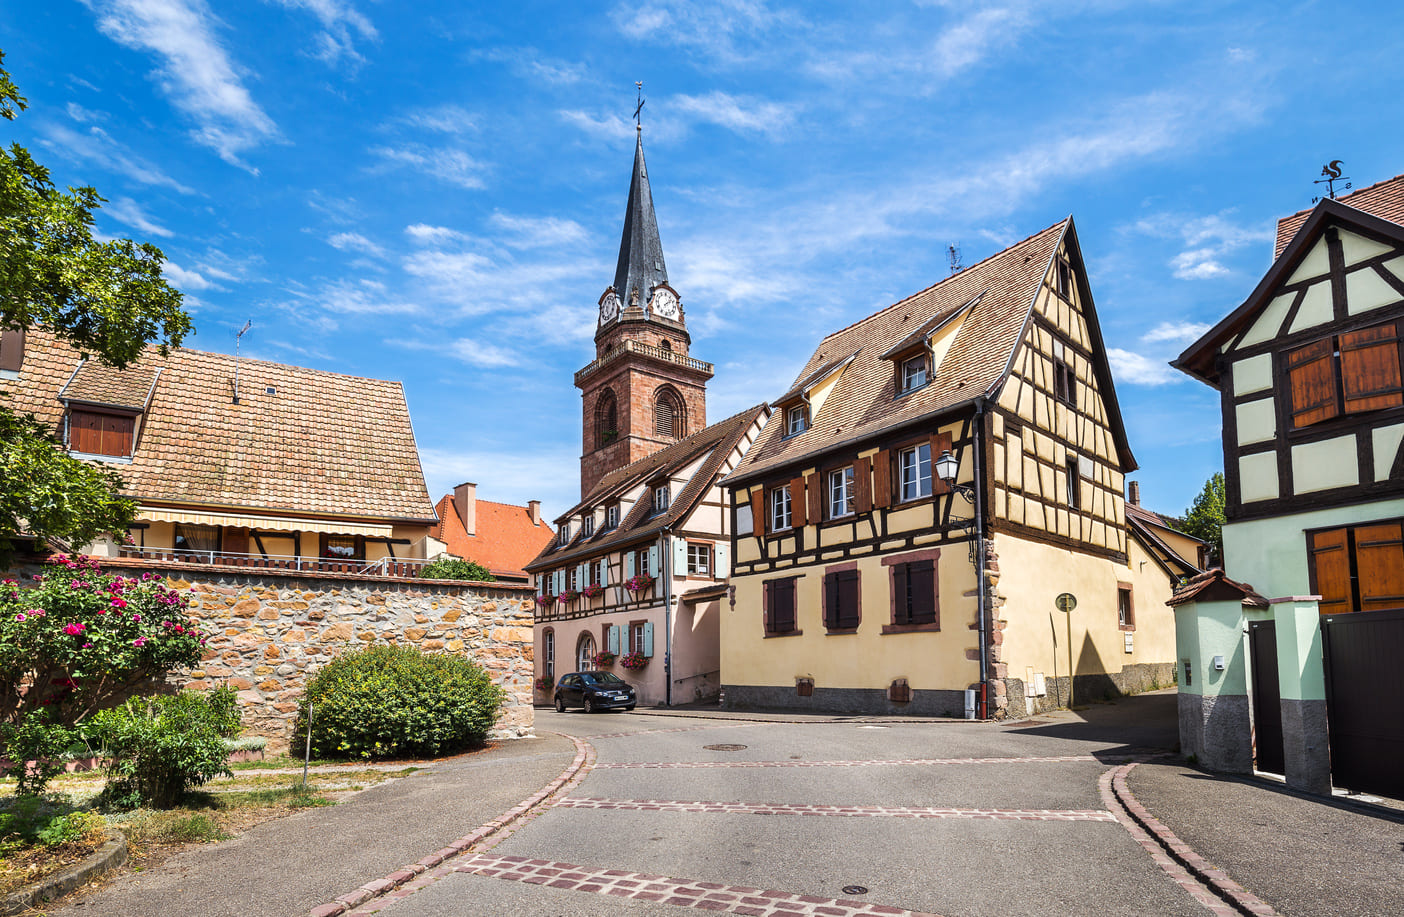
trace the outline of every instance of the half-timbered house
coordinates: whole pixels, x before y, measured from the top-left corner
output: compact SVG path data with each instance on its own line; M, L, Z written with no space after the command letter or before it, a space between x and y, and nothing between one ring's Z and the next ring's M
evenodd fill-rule
M1019 714L1066 702L1070 666L1081 696L1100 696L1171 683L1174 621L1165 606L1175 571L1156 559L1142 534L1128 528L1123 496L1125 474L1136 467L1122 424L1076 233L1070 218L823 339L789 391L771 404L776 416L728 480L734 529L733 598L723 614L721 665L727 705L959 715L973 689L981 716ZM1053 603L1062 592L1078 599L1070 620Z

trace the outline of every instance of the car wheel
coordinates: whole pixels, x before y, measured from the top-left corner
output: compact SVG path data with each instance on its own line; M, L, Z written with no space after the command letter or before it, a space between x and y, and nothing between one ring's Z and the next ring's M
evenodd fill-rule
M595 705L593 699L587 696L584 700L584 705L583 709L586 714L591 714L595 712Z
M564 713L566 709L566 706L563 698L559 695L555 697L554 705L557 712Z
M626 711L631 711L635 709L635 705L631 704L623 708Z

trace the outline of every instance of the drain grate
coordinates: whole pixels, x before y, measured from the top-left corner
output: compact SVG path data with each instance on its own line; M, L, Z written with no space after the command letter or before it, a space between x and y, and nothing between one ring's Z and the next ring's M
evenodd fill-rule
M859 885L850 885L842 887L842 893L850 895L858 895L865 894L869 891L867 887Z
M704 750L719 751L736 751L745 750L748 746L739 744L713 744L703 746Z

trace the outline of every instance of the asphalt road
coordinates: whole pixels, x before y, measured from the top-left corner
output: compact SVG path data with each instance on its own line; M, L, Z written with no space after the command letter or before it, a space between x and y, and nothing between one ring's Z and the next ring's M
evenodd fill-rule
M400 900L376 903L375 911L388 917L443 915L581 915L694 913L708 902L681 908L673 891L652 902L616 898L599 889L623 873L645 873L659 883L707 883L720 898L769 890L953 917L1079 915L1197 915L1204 909L1156 864L1104 807L1097 778L1128 751L1171 746L1175 739L1174 694L1139 698L1074 716L1026 724L818 722L764 723L616 714L538 712L536 729L589 737L599 758L583 782L564 798L468 867L482 870L452 873ZM582 891L553 888L545 878L491 875L497 857L525 858L547 865L519 867L594 883ZM858 913L855 909L811 903L806 913Z

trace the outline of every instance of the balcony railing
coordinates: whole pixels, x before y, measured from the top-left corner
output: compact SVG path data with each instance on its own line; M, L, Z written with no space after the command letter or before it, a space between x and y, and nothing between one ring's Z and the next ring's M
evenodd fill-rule
M626 340L576 373L574 379L577 384L592 373L628 353L635 353L678 365L711 375L714 371L713 364L686 356L673 351L631 340Z
M433 561L426 559L400 558L384 558L373 561L282 555L256 555L196 550L126 546L121 549L121 557L151 560L273 570L332 573L399 578L411 578L419 576L419 571Z

